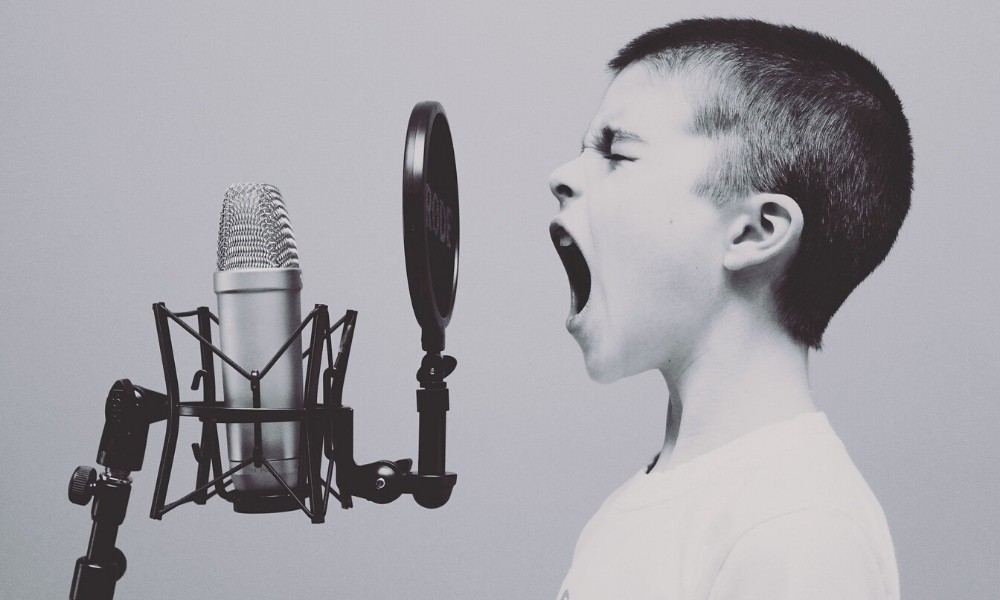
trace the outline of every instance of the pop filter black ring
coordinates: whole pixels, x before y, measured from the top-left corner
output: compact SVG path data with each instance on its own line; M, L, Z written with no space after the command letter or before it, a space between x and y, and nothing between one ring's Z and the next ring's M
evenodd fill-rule
M452 137L444 109L440 103L428 101L419 103L412 110L407 131L404 155L403 182L403 205L404 247L409 291L415 316L422 330L422 348L428 352L442 352L444 348L444 334L451 317L457 287L459 244L459 210L457 177Z

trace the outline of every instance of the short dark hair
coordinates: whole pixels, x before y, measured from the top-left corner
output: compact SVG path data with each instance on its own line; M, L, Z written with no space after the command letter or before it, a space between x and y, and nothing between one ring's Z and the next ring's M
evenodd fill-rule
M913 178L913 155L909 129L899 98L879 70L858 52L826 36L797 28L744 19L699 19L682 21L650 31L629 42L608 65L615 75L636 62L667 75L676 76L693 86L694 130L718 141L718 154L699 191L720 203L757 192L786 194L800 205L805 223L797 253L772 289L782 324L795 340L818 349L830 319L854 288L884 260L909 209Z

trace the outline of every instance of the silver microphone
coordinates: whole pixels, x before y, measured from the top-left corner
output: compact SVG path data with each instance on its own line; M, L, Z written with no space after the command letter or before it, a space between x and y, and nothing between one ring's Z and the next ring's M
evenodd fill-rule
M301 323L300 293L302 286L297 249L286 209L279 191L273 186L257 183L231 185L225 194L220 220L218 243L218 270L214 275L214 288L217 296L221 350L248 372L261 371ZM267 408L301 408L303 404L302 342L298 337L260 381L261 406ZM263 456L292 489L300 484L299 464L300 428L296 421L261 424ZM252 463L232 476L237 491L283 494L284 489L264 466L255 467ZM224 405L228 407L253 407L253 396L250 381L224 362L223 367ZM252 457L254 444L254 423L229 423L227 427L229 460L232 467Z

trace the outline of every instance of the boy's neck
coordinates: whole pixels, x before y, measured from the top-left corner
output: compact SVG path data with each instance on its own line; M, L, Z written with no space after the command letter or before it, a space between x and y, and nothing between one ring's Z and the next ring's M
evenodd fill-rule
M679 372L662 371L669 389L669 405L664 446L651 472L660 472L689 461L764 426L815 411L808 382L808 349L795 342L769 319L763 321L750 315L730 315L710 331L697 352Z

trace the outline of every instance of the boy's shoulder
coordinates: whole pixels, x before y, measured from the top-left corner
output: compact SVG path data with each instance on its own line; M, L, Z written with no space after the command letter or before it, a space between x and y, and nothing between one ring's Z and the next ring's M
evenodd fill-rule
M822 413L813 413L762 428L705 455L662 473L639 473L610 496L581 535L569 580L579 577L589 579L593 576L574 573L578 564L600 565L612 563L630 572L633 583L650 586L671 597L708 598L713 588L723 590L736 580L740 589L747 589L746 572L759 572L764 590L779 583L766 580L767 573L809 581L827 574L866 573L853 578L884 590L877 598L898 597L898 576L891 540L881 507ZM623 583L612 575L608 590ZM775 570L776 563L789 567Z
M719 511L720 517L732 519L733 524L761 522L805 510L815 510L841 514L866 530L879 529L884 523L884 515L876 498L824 414L817 412L763 428L749 435L758 439L739 440L729 450L731 461L718 470L728 479L716 485L716 491L724 491L727 499Z
M877 508L878 502L823 413L813 412L763 427L688 462L661 473L639 473L614 492L605 503L605 507L635 507L680 501L703 503L706 513L735 523L760 521L809 508L823 508L862 518L869 509Z
M818 413L804 418L805 423L796 433L783 437L779 430L766 446L773 450L744 473L731 473L732 480L715 491L725 496L705 523L708 530L722 532L719 542L726 549L710 598L732 598L758 590L788 589L822 599L826 586L852 597L899 598L898 570L888 526L881 506L824 415Z

